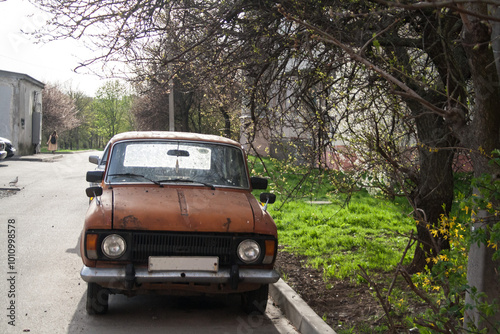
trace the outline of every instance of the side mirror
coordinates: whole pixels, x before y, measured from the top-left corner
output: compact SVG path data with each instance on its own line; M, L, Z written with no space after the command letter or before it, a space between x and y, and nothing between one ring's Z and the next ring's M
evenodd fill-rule
M99 156L94 155L90 155L92 156L89 156L89 162L97 165L99 164L99 160L100 160Z
M253 189L261 189L263 190L267 189L268 184L268 180L264 178L258 177L251 177L251 185Z
M98 183L102 181L104 176L104 171L88 171L86 175L86 181L89 182L94 183Z
M276 195L271 193L261 193L260 196L260 201L263 203L269 204L273 204L276 200Z
M96 186L94 187L90 187L86 189L86 195L90 198L94 197L98 197L102 195L103 191L104 190L100 187Z

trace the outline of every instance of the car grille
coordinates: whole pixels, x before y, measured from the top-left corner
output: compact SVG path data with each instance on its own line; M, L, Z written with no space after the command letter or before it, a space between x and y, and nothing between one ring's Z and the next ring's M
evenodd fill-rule
M132 261L147 261L149 256L219 256L219 263L223 265L231 263L233 244L233 238L230 236L204 235L176 234L166 233L133 233Z

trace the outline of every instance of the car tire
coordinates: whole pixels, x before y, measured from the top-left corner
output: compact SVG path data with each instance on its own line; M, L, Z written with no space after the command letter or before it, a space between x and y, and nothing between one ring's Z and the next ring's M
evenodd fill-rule
M267 306L268 297L269 293L269 284L264 284L259 289L243 293L242 294L242 298L243 308L246 313L249 314L255 313L260 314L264 314Z
M95 283L88 283L87 291L86 310L89 315L98 315L107 313L108 307L109 291L101 286Z

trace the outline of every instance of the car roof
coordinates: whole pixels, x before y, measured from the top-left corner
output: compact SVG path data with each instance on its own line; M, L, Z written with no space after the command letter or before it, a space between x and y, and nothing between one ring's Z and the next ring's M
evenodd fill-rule
M184 132L160 131L133 131L129 132L125 132L118 134L114 136L110 139L109 144L113 144L119 141L128 140L144 139L165 140L182 140L193 141L208 142L219 143L236 146L242 148L241 144L233 140L221 136Z

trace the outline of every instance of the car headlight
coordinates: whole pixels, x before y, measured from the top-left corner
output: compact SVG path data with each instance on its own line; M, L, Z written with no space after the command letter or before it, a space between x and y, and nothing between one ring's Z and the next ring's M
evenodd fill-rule
M259 258L261 251L259 244L255 241L250 239L248 239L243 241L238 245L237 252L238 256L240 260L246 263L251 263L255 262Z
M114 259L118 258L124 254L126 250L126 243L124 239L120 236L116 234L112 234L105 237L103 241L101 246L103 254L109 258Z

